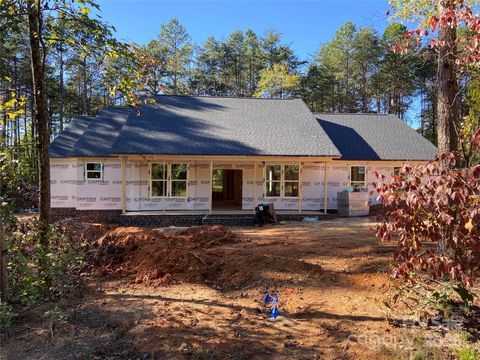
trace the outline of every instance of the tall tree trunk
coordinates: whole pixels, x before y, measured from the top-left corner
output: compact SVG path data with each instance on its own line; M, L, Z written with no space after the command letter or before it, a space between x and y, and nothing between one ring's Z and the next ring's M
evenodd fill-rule
M369 100L368 93L368 89L367 91L368 85L367 86L368 81L368 78L366 74L364 77L363 75L362 90L362 95L361 93L362 101L362 112L367 113L368 111Z
M177 74L175 69L173 80L173 94L175 95L179 94L176 92L178 91L177 88Z
M60 55L59 62L60 70L59 68L60 74L60 85L60 98L59 119L60 131L62 131L64 127L64 71L63 52L63 48L61 45L59 53Z
M83 79L82 99L82 108L81 112L83 116L88 114L87 97L88 99L87 90L87 67L86 58L84 55L83 60L83 64L82 69L83 75L82 73Z
M249 61L249 92L248 96L252 96L253 92L253 71L252 58L250 58Z
M344 107L342 111L347 112L352 112L349 105L349 62L348 57L346 61L346 66L345 71L346 69L345 76L345 94ZM349 54L345 55L348 56L348 55Z
M18 73L17 58L14 54L13 61L14 70L13 75L14 78L13 83L13 87L15 94L17 97L20 95L18 89ZM20 145L20 117L16 117L14 120L14 144L16 145ZM15 114L18 110L18 104L16 101L13 108ZM19 149L18 147L14 147L15 151L18 151Z
M8 145L7 130L7 112L5 111L3 111L2 122L2 143L5 149Z
M40 226L39 230L40 242L44 247L48 246L47 230L50 222L50 166L48 152L49 139L48 116L45 77L45 49L42 43L42 18L41 7L31 0L30 0L27 9L28 16L30 49L31 55L32 85L35 103L35 120L37 131L37 142L39 170L39 185L40 199L39 203L40 211L39 218Z
M0 218L0 300L3 302L7 302L8 300L7 283L8 285L7 270L7 253L5 243L4 228L1 216Z
M439 49L439 55L437 71L437 78L438 84L437 91L438 95L437 100L437 127L438 149L441 152L454 151L458 150L458 140L457 127L459 118L458 85L455 69L456 49L456 27L451 27L441 23L439 27L439 36L438 40L442 44ZM439 17L440 19L448 7L450 1L438 0L438 7Z
M29 151L29 149L28 142L29 144L28 137L28 127L27 123L28 119L27 115L28 111L28 106L27 102L25 102L24 107L24 111L23 124L24 128L23 132L25 148Z

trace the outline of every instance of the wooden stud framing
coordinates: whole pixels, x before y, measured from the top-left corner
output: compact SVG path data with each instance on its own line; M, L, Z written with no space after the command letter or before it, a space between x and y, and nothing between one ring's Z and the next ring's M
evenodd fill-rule
M327 166L327 162L325 162L324 165L324 213L327 214L328 200L328 183Z
M302 164L301 162L298 164L299 168L298 187L298 210L300 214L302 211Z
M213 161L210 161L210 185L209 204L209 212L211 215L213 208L212 210L213 204Z
M254 162L253 177L253 211L255 214L256 200L256 170L257 164L258 163Z
M122 214L125 215L126 213L126 157L122 155L121 160L122 182L122 194L121 198Z

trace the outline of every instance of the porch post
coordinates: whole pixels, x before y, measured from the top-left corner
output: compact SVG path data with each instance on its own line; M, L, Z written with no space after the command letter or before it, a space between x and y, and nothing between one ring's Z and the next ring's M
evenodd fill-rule
M328 200L328 183L327 166L327 162L324 162L324 213L327 214Z
M299 165L299 173L298 192L298 210L300 214L302 211L302 162L300 162Z
M212 207L213 201L212 202L213 192L213 161L210 161L210 186L209 203L209 212L211 215L212 211Z
M121 156L121 162L122 182L122 192L121 199L122 215L126 215L126 160L125 156Z
M255 214L256 197L256 162L254 162L253 177L253 211Z

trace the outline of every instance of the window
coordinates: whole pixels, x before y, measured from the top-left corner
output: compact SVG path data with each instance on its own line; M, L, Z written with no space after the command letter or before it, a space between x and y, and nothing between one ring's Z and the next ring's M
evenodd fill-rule
M299 197L299 165L266 165L266 197Z
M150 170L151 177L150 182L150 197L187 197L187 178L188 164L182 163L178 164L158 163L152 163Z
M351 166L350 171L350 186L354 187L356 186L361 187L365 187L366 181L365 182L366 175L366 171L365 166Z
M150 188L152 197L163 197L167 196L167 185L168 181L167 174L167 163L152 163L151 166L151 184Z
M284 186L284 197L298 197L299 183L299 165L285 165L284 170L285 185Z
M187 196L187 164L171 164L171 196L176 197L183 197Z
M396 176L400 175L401 169L401 167L393 167L393 175Z
M85 165L85 179L89 179L102 180L103 164L100 162L87 162Z
M266 197L281 197L281 165L266 165Z

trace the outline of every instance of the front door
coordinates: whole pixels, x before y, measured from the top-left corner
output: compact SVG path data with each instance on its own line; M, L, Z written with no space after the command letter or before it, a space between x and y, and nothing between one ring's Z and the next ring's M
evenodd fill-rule
M213 209L217 210L221 209L224 210L233 209L241 209L242 205L242 170L220 169L213 170L212 197L212 201Z

